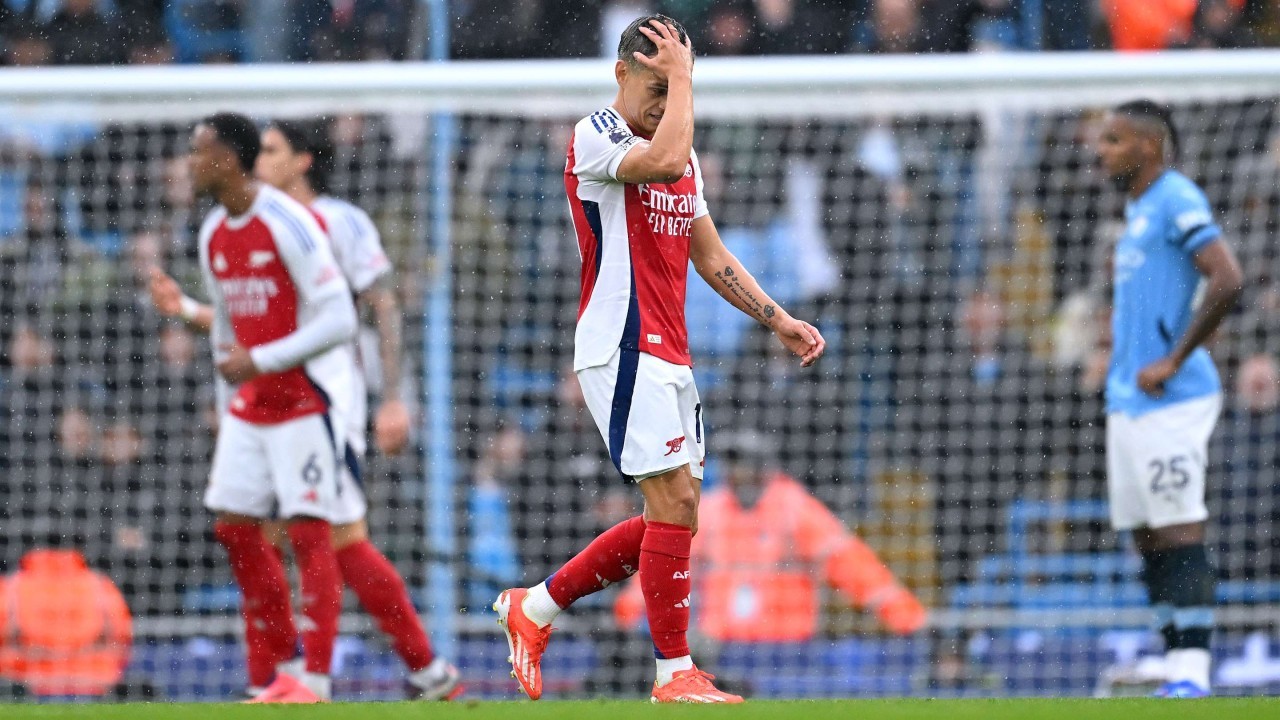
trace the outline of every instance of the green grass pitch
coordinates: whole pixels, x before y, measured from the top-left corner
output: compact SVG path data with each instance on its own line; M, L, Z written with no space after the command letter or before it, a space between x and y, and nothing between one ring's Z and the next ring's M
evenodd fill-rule
M1227 699L1217 698L1204 700L1111 699L914 700L755 701L739 707L691 706L653 706L642 701L461 702L453 704L403 703L342 703L319 706L255 706L221 704L41 705L0 705L0 718L7 720L53 720L87 718L99 720L434 720L570 720L576 718L601 718L607 720L662 720L666 718L733 718L737 720L817 720L826 718L860 720L1280 720L1280 698Z

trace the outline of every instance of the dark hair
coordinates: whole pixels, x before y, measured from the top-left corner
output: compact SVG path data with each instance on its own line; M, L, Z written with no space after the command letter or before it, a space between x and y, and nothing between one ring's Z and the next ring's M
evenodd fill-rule
M251 174L260 150L260 136L258 128L249 117L236 113L222 112L204 118L201 123L213 129L220 142L230 148L236 156L242 171Z
M1152 123L1157 123L1163 127L1168 136L1171 154L1173 158L1177 157L1180 151L1180 141L1176 126L1173 121L1171 110L1166 106L1147 99L1140 99L1124 103L1116 107L1113 112L1119 115Z
M679 22L668 16L654 13L641 16L635 20L622 32L618 47L618 59L634 65L636 61L634 57L634 52L639 52L648 57L654 57L657 53L657 45L640 31L640 27L648 27L652 29L650 22L654 20L670 25L675 28L679 42L684 42L688 37L686 30Z
M278 130L284 137L291 150L296 153L309 153L312 157L312 162L306 173L307 180L312 190L319 194L327 194L330 189L330 178L334 165L334 148L325 125L320 122L311 123L299 121L278 119L271 122L268 127Z

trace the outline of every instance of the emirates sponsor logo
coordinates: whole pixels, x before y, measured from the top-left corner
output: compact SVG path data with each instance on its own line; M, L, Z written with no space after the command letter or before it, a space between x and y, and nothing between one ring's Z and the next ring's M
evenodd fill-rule
M234 317L259 317L267 314L271 298L279 296L279 287L273 278L233 278L219 281L219 285L228 313Z
M677 194L651 188L649 185L641 185L639 192L642 204L647 209L658 212L683 215L692 215L696 207L696 193L685 193Z
M646 209L646 216L654 234L688 238L691 234L692 217L697 207L697 196L693 193L672 193L654 189L647 185L640 185L639 194L642 206Z

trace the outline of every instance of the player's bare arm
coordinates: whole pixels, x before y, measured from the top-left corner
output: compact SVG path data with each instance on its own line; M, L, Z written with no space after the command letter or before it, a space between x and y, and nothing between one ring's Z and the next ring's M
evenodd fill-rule
M409 438L410 418L408 410L398 394L401 383L402 313L389 277L384 275L359 295L359 305L370 313L378 334L383 383L383 397L374 419L374 440L380 452L390 454L400 452L407 444Z
M619 102L623 114L635 125L635 114L660 113L661 117L650 141L637 143L627 154L618 167L617 180L627 183L673 182L681 178L690 159L694 126L692 84L693 54L689 40L680 43L675 29L654 20L651 28L639 28L658 48L657 54L650 58L638 52L634 54L636 65L619 61L616 68L619 84L623 84L626 74L640 72L645 76L645 91L648 95L641 103L620 94Z
M209 334L213 321L213 310L211 306L197 302L184 294L175 280L157 266L152 266L149 271L150 278L148 286L151 299L157 310L165 316L180 319L190 328L204 334Z
M690 258L698 274L728 302L771 329L786 348L801 358L803 367L811 366L821 357L825 349L825 341L818 330L810 324L792 317L768 295L734 255L725 247L711 218L708 214L693 221L690 250Z
M1234 253L1226 242L1220 239L1205 246L1194 257L1195 265L1206 281L1203 300L1193 316L1187 330L1168 355L1142 369L1138 376L1138 383L1143 392L1156 397L1162 395L1164 384L1177 373L1188 356L1211 336L1226 316L1236 305L1243 291L1243 274Z

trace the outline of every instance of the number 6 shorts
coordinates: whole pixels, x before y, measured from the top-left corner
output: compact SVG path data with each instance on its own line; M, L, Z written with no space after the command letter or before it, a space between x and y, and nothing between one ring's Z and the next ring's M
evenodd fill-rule
M225 413L221 421L213 457L210 481L204 500L206 507L215 512L229 512L263 519L303 517L332 520L339 479L339 456L336 448L343 447L334 430L342 426L330 414L315 414L276 424L252 424Z
M614 465L623 476L639 481L685 465L689 466L692 477L703 478L704 454L704 437L701 406L691 368L671 363L648 354L632 350L617 350L607 364L578 370L577 377L587 406L602 435Z
M1214 395L1179 403L1135 417L1118 412L1107 416L1107 467L1110 517L1113 529L1157 528L1206 520L1205 487L1208 442L1221 408L1221 395Z

